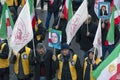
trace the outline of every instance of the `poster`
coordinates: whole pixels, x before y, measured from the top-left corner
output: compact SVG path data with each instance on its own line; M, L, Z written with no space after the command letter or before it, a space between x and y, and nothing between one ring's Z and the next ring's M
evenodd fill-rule
M48 46L51 47L58 49L61 49L61 42L62 32L61 31L50 28L49 31L49 37L48 42Z
M108 2L99 2L98 5L98 17L105 20L110 18L110 3Z

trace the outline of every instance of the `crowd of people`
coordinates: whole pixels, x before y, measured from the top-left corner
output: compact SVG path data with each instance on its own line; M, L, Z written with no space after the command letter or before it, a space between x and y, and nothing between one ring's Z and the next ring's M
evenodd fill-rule
M118 28L119 25L115 25L115 36L114 34L115 38L114 44L110 45L107 44L106 38L108 31L109 25L110 27L109 19L105 20L102 20L101 26L102 32L101 30L102 36L102 58L98 57L98 50L93 47L93 43L94 39L97 29L98 23L98 19L94 11L94 6L95 0L88 0L88 10L89 14L87 19L83 24L76 34L76 38L75 39L76 43L80 45L80 49L84 55L83 65L82 63L81 65L80 59L81 58L76 55L78 54L82 54L79 52L75 53L69 46L73 44L68 45L66 42L66 31L65 33L66 26L68 21L64 18L63 7L65 3L65 0L40 0L41 2L41 9L43 12L44 8L44 2L48 3L47 4L47 13L45 26L44 28L42 20L38 17L38 15L36 9L35 10L36 20L36 25L33 29L34 39L34 45L32 40L17 53L14 52L14 50L9 50L8 41L0 37L0 80L10 80L9 74L10 76L9 68L11 63L12 64L14 65L13 69L15 74L16 75L18 80L53 80L55 77L55 80L94 80L94 78L92 75L92 70L95 70L106 57L107 50L109 54L110 54L115 47L119 41L120 37L120 32ZM62 31L61 49L54 51L50 49L46 49L48 48L44 45L45 36L48 34L47 32L50 27L54 28L53 29ZM6 2L10 10L14 23L15 23L18 16L17 11L18 13L18 8L21 4L22 8L25 4L25 0L6 0ZM75 12L81 4L83 0L74 0L72 1L73 7L73 11ZM52 26L49 26L52 14L54 14L54 21ZM2 5L0 1L0 16L1 18L2 9ZM36 6L37 0L34 0L34 9ZM110 2L110 4L112 0L105 0L106 2ZM33 50L34 48L35 46L35 51ZM10 54L10 58L8 58L8 57Z

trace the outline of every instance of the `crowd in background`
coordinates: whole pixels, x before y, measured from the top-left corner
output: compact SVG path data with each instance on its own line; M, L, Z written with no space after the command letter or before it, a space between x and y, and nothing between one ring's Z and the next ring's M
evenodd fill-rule
M41 11L44 11L44 3L47 3L47 13L45 25L44 27L42 21L38 16L36 9L37 0L34 0L34 5L36 17L36 25L33 29L35 46L35 51L34 53L33 46L33 41L31 41L18 52L17 55L12 49L10 58L8 60L9 50L10 52L7 41L0 38L0 80L9 80L9 66L10 64L14 64L14 72L16 75L18 80L32 80L30 79L37 80L51 80L55 78L57 73L57 80L94 80L91 74L91 71L95 69L105 59L106 53L108 51L109 55L116 46L119 41L120 36L119 25L115 25L115 43L111 45L106 45L106 38L108 30L109 20L102 21L101 26L102 32L102 51L103 55L101 58L97 57L97 49L96 52L94 47L93 49L93 42L97 29L98 24L98 20L99 20L94 11L94 6L95 0L88 0L88 12L89 14L87 19L83 24L76 34L76 38L75 39L76 43L80 45L80 49L84 54L84 60L82 65L80 62L80 58L76 55L81 53L79 52L75 53L66 42L66 31L65 33L66 26L68 21L65 18L63 12L63 7L65 3L65 0L40 0L41 2ZM47 49L43 43L47 34L48 30L51 27L54 29L62 31L62 36L61 49L55 52L52 50ZM6 0L6 2L10 10L14 23L16 22L18 15L17 13L18 11L19 6L23 7L25 4L24 0ZM73 11L75 12L81 4L82 4L83 0L74 0L72 1L73 7ZM52 25L52 26L49 25L52 14L54 14L54 21ZM2 9L2 5L0 1L0 15L1 17ZM112 0L105 0L105 2L112 2Z

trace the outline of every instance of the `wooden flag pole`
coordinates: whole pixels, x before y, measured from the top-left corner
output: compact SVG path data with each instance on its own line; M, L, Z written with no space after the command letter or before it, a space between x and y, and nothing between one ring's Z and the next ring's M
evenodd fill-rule
M95 60L96 48L94 46L94 51L93 60Z
M56 27L57 25L57 30L59 28L60 20L61 19L59 15L58 21ZM62 13L63 11L63 6L61 11Z
M56 49L54 48L53 47L54 51L53 49L53 54L56 55Z
M34 57L36 57L35 47L34 38L32 39L33 45L33 47ZM33 35L33 37L34 37L34 36Z

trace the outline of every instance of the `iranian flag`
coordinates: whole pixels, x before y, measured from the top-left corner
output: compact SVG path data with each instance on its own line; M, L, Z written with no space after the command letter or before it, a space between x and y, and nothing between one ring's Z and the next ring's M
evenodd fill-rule
M110 20L110 27L108 29L108 33L106 39L105 45L110 45L114 44L114 28L116 24L117 26L120 22L120 9L119 8L120 4L120 0L113 0L112 4L111 5L112 12Z
M2 10L1 22L0 33L0 37L4 38L5 40L6 38L9 39L10 38L12 34L12 30L14 26L14 23L11 16L10 12L6 3L5 2Z
M30 8L30 13L32 26L34 28L36 24L36 18L35 14L34 5L33 6L34 1L32 0L28 0Z
M108 30L108 33L106 39L105 45L110 45L114 44L114 14L116 13L114 13L116 9L114 6L114 9L113 9L110 21L110 26Z
M117 79L120 74L120 43L107 58L107 59L104 60L97 68L97 69L93 71L93 74L92 74L95 79L96 80L117 80Z
M66 0L64 6L64 11L63 11L65 19L69 21L72 17L73 15L72 2L72 0Z
M110 7L111 7L111 13L113 10L115 6L114 17L114 24L117 25L120 23L120 0L113 0Z

